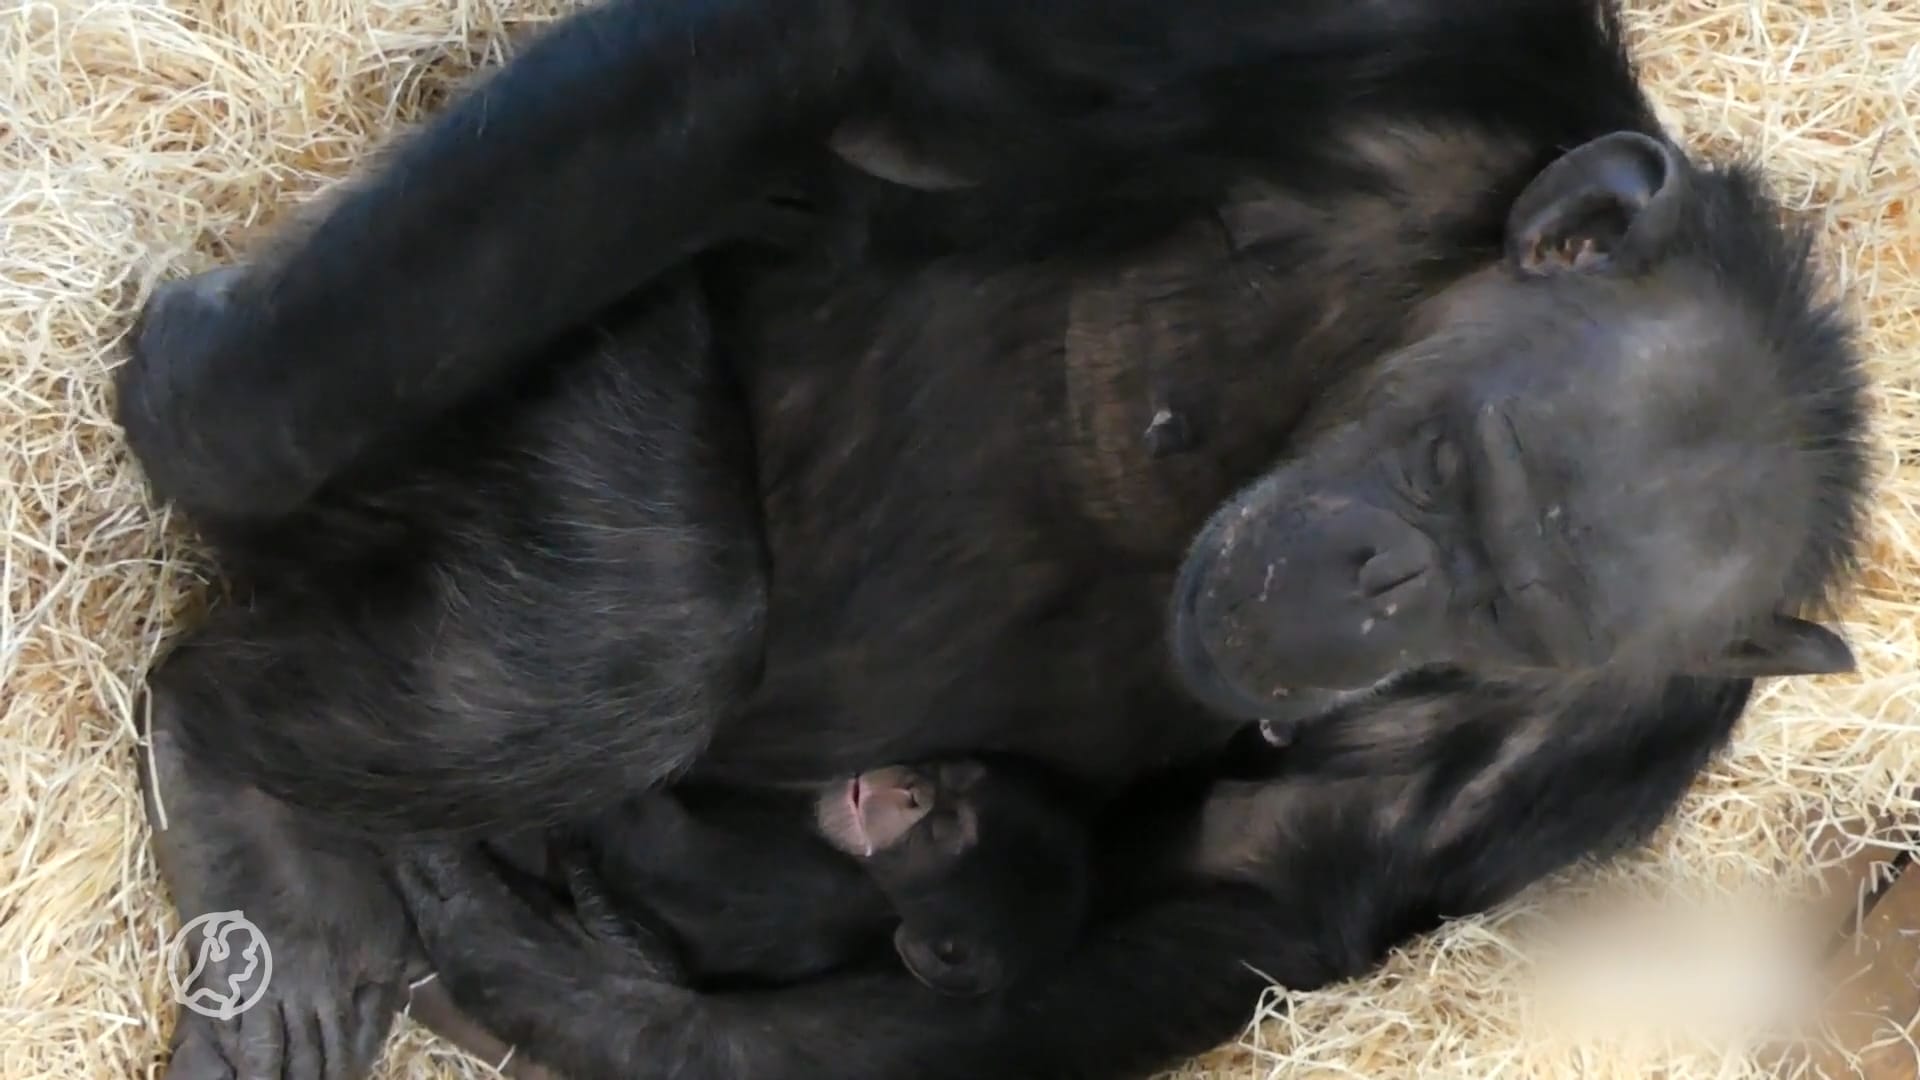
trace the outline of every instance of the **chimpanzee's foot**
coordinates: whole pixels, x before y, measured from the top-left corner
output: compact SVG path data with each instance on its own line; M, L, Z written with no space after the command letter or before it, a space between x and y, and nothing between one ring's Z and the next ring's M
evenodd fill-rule
M152 686L150 746L141 776L159 864L184 928L169 950L176 997L182 999L165 1080L355 1080L368 1074L407 995L410 963L423 970L410 925L374 851L364 843L333 837L248 785L217 775L188 757L171 723L176 702L165 691L161 679Z

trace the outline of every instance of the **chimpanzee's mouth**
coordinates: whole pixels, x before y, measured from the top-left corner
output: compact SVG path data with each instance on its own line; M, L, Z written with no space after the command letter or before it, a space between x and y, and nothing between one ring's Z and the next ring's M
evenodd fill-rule
M1392 676L1371 685L1351 687L1304 687L1276 685L1261 694L1224 675L1207 647L1206 636L1197 619L1198 602L1209 575L1210 559L1189 564L1176 586L1169 635L1177 676L1183 688L1204 706L1225 718L1249 723L1256 722L1278 731L1304 720L1329 712L1352 699L1366 696L1390 680Z
M1274 711L1292 712L1288 689L1277 689L1272 700L1263 700L1225 677L1212 657L1197 618L1198 601L1208 579L1211 559L1202 559L1189 563L1177 583L1169 627L1169 635L1176 673L1183 687L1201 704L1226 718L1247 722L1269 719Z
M864 778L856 777L847 783L845 798L851 830L861 846L863 857L871 857L874 853L874 845L869 835L862 811L866 795Z

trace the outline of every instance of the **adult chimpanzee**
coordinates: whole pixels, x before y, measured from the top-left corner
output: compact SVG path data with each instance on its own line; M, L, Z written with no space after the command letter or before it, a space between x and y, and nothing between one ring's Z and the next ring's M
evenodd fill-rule
M886 4L623 1L576 16L425 128L282 253L156 297L120 382L122 421L157 491L193 512L249 595L185 641L152 676L154 768L170 824L158 847L181 909L242 908L274 942L267 1002L224 1026L186 1017L175 1075L349 1075L364 1066L402 986L407 924L373 843L344 826L457 834L577 818L679 775L744 786L818 780L900 760L985 751L1028 757L1107 791L1218 750L1243 721L1339 707L1373 710L1344 753L1307 754L1266 786L1216 789L1171 864L1199 869L1128 885L1065 972L981 1008L916 1001L906 979L701 999L512 907L458 859L405 863L415 917L450 988L488 1024L565 1067L627 1075L969 1075L980 1058L1043 1075L1129 1072L1227 1034L1252 1004L1239 959L1299 986L1344 976L1432 917L1469 910L1661 818L1737 716L1751 676L1845 669L1846 646L1800 617L1852 558L1863 482L1858 374L1840 322L1815 300L1805 250L1747 171L1693 163L1661 133L1632 77L1611 12L1588 0ZM598 1015L617 1007L630 1029L558 1030L540 1018ZM1435 691L1396 685L1432 667L1475 676Z

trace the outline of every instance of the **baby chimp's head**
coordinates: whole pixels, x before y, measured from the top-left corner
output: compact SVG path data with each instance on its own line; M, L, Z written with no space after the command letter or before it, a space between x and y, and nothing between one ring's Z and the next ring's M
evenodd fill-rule
M944 994L973 995L996 991L1070 947L1084 914L1090 869L1085 821L1048 780L1014 764L965 758L875 769L823 792L816 807L820 830L834 846L860 859L901 920L893 940L904 966L923 984Z

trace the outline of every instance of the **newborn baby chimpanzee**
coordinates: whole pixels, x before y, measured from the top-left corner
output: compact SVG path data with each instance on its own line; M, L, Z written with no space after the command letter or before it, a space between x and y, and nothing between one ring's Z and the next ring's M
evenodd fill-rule
M1067 950L1081 926L1089 885L1088 819L1059 779L1017 762L966 757L884 767L833 784L748 792L690 784L633 798L559 847L557 856L581 908L650 928L676 944L690 981L708 987L793 982L884 953L889 940L900 961L923 985L946 994L990 993Z

